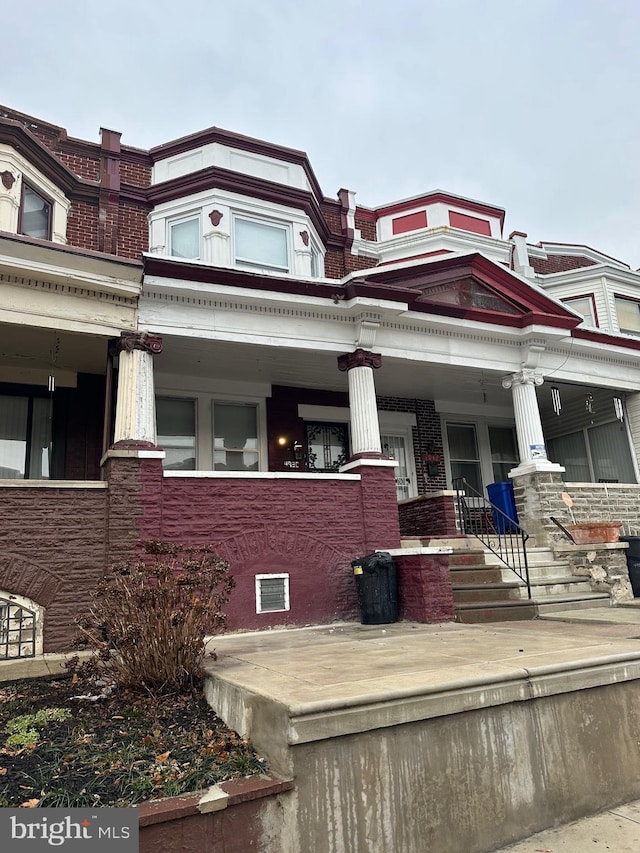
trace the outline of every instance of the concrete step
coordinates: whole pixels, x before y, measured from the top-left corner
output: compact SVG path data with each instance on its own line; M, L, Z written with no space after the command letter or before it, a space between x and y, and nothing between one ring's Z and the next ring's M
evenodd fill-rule
M585 578L572 575L567 575L569 576L538 579L530 579L530 584L533 597L537 599L544 597L559 595L564 593L571 594L576 594L580 593L591 594L592 590L589 580Z
M453 584L472 584L499 583L505 579L502 572L499 567L481 566L470 567L464 566L450 567L451 575Z
M483 602L489 599L496 601L521 600L520 585L518 582L509 583L500 582L496 583L468 584L453 583L453 596L455 604L478 601Z
M486 600L482 602L467 602L456 605L455 618L457 622L471 624L523 620L530 620L536 617L536 605L527 599L505 601L499 600Z
M601 607L609 608L611 604L608 593L576 593L572 594L561 594L547 597L536 602L538 613L541 617L546 613L550 613L558 611L580 610Z

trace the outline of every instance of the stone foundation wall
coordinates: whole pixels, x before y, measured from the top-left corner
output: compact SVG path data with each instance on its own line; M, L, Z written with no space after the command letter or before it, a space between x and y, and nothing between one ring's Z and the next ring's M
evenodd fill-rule
M591 587L594 592L605 592L609 594L613 604L633 598L633 592L631 587L627 565L625 543L598 544L578 546L569 543L553 546L556 557L567 560L574 575L590 578Z

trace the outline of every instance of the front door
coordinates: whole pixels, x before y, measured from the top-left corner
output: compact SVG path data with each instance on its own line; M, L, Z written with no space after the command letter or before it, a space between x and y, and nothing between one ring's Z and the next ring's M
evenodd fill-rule
M412 473L408 451L406 437L402 435L381 435L382 452L387 456L397 462L398 466L395 470L395 478L397 497L399 501L411 497L414 493L412 486Z

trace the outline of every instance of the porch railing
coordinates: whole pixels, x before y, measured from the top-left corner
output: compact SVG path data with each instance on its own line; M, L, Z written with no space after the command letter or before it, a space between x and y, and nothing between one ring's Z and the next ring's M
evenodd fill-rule
M526 584L528 598L531 599L531 591L526 546L529 535L521 526L507 515L502 509L491 502L471 486L464 477L452 481L456 494L456 508L461 531L465 534L474 536Z

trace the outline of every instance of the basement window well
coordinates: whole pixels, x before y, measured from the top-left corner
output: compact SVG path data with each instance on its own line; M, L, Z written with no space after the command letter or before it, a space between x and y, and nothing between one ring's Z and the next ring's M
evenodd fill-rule
M256 588L256 613L287 611L290 609L289 586L289 574L260 574L255 576Z

